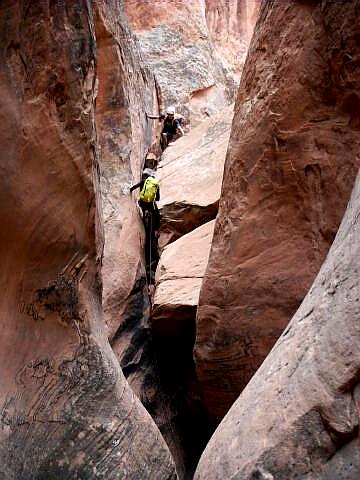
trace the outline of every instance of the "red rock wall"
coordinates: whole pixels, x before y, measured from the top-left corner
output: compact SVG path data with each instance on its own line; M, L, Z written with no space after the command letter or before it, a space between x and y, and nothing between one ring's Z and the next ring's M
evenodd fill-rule
M4 0L0 7L1 48L0 53L1 129L0 156L0 211L3 224L0 239L2 264L0 283L3 294L0 301L1 321L0 370L1 382L0 477L8 479L55 478L118 478L119 474L127 478L176 478L175 471L168 451L154 423L128 386L108 343L101 317L101 288L100 265L102 250L102 222L99 210L99 178L98 149L94 118L94 93L96 89L96 46L92 9L88 2L29 2Z
M353 21L360 2L295 2L279 1L263 2L241 81L225 168L221 201L210 258L199 301L195 355L197 370L209 409L215 420L220 420L260 365L304 297L322 263L335 234L347 203L359 163L359 130L360 122L358 25Z
M145 270L143 250L144 242L142 224L134 196L129 195L128 186L140 179L145 157L145 152L151 141L143 111L147 100L151 105L153 83L150 81L148 73L141 65L134 39L128 27L124 12L118 7L109 8L107 4L98 4L96 8L95 23L95 31L97 46L97 71L98 87L96 103L96 120L101 158L101 180L105 227L105 246L102 270L104 287L103 296L104 319L107 326L109 339L130 383L140 398L144 396L142 390L142 382L144 378L144 362L128 374L126 367L143 348L148 349L149 315L149 301L146 286ZM142 342L137 341L136 352L132 343L132 336L142 337ZM135 378L140 370L142 370L141 379ZM145 362L151 362L148 355Z
M275 480L286 480L294 478L328 480L357 480L360 476L359 435L359 417L360 397L359 380L360 358L358 346L360 339L359 319L360 283L358 260L360 253L360 174L358 176L350 201L338 233L326 259L314 283L294 317L266 359L220 424L202 455L194 479L207 480L230 478Z

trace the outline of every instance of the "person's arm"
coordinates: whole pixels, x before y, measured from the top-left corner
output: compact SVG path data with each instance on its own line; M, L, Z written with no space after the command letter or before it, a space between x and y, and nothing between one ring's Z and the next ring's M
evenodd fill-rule
M175 120L175 123L177 131L180 131L181 135L184 136L184 131L180 124L181 123L177 120Z
M146 111L146 117L150 119L157 119L162 120L166 117L163 115L155 116L149 115Z
M140 182L130 187L130 192L131 192L137 188L141 187L143 182L144 181L140 181Z

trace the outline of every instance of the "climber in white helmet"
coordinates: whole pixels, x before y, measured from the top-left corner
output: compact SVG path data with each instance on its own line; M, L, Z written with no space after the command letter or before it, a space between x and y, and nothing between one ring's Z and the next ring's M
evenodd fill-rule
M161 135L161 145L163 150L167 147L170 141L175 140L179 135L182 136L184 135L184 131L181 124L181 118L183 117L176 118L176 112L174 106L168 106L166 109L166 115L162 114L159 116L151 116L146 113L146 117L152 119L159 119L164 121L163 127Z

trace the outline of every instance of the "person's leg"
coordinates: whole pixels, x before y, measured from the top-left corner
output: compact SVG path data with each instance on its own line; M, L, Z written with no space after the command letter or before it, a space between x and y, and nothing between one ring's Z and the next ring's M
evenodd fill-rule
M154 201L153 206L153 221L154 231L159 229L160 225L160 213L156 203Z
M166 150L164 149L166 148L168 144L167 133L163 132L162 131L161 138L162 150Z

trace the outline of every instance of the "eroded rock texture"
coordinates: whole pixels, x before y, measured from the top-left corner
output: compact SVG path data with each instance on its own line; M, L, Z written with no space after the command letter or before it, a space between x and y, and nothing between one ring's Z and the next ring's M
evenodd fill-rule
M167 448L156 426L129 387L110 348L101 320L101 295L100 262L102 251L102 221L98 212L99 176L94 118L94 93L96 89L96 43L92 6L87 2L31 2L3 0L0 10L1 50L0 87L2 102L1 115L0 210L3 226L0 239L2 264L0 282L2 291L1 304L0 376L1 380L0 478L8 479L102 479L176 478L175 470Z
M187 136L178 140L166 150L158 167L157 175L161 184L161 198L159 205L162 218L159 233L159 247L161 248L203 224L215 218L218 210L224 164L229 137L233 113L232 107L230 106L205 121L190 131Z
M215 420L220 420L260 365L304 297L322 263L335 234L344 211L359 163L360 129L359 105L360 75L359 24L354 21L360 2L276 2L263 2L242 77L225 167L222 194L212 248L199 302L195 356L198 373L209 409Z
M138 36L143 54L155 76L158 97L161 107L171 104L177 105L185 116L194 125L233 102L237 90L236 77L220 53L215 50L207 24L207 4L201 0L188 2L169 0L161 0L154 2L145 2L141 0L126 0L127 11L132 27ZM213 11L215 6L210 5L211 12L209 16L211 21L212 33L218 38L218 25L225 31L228 23L237 25L236 15L240 12L224 7L217 10L217 17ZM240 39L243 31L235 26L232 32L236 32L237 41L222 42L229 58L239 54L239 44L246 43L248 36ZM240 62L245 58L246 52L244 47ZM231 48L237 52L230 52Z
M358 347L360 340L360 273L359 269L360 241L360 179L359 175L346 213L333 245L324 264L311 289L294 317L260 368L219 426L202 457L194 479L218 479L229 478L241 480L254 479L355 480L360 478L359 439L359 420L360 392L359 387L360 355Z

